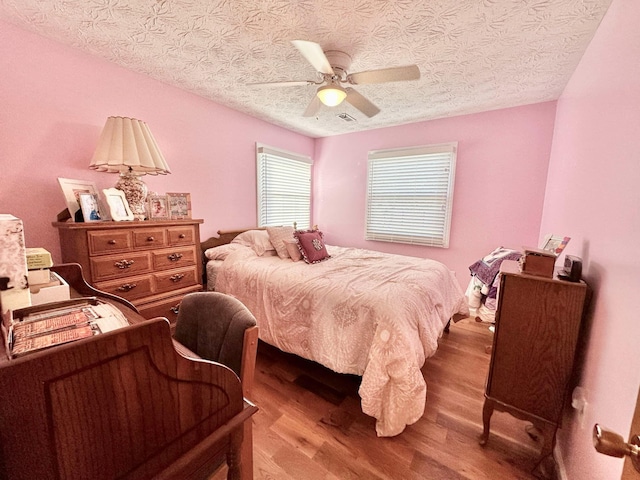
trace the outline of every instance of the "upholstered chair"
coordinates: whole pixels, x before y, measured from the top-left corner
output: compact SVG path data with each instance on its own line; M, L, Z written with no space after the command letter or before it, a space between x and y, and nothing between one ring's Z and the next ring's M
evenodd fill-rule
M251 400L257 348L258 329L255 318L249 310L237 299L228 295L216 292L199 292L186 295L180 305L174 337L176 341L201 358L217 362L229 367L237 374L242 383L243 395Z
M255 317L239 300L228 295L216 292L199 292L186 295L181 302L174 335L174 344L179 352L188 357L193 355L225 365L232 369L241 380L243 396L249 401L253 400L253 382L257 352L258 332ZM243 427L243 458L244 468L252 474L247 478L253 478L252 421L248 420Z

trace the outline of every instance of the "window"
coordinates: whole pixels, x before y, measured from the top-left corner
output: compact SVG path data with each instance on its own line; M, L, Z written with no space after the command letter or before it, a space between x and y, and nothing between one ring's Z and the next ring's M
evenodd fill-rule
M401 149L374 151L369 152L367 188L366 226L365 239L370 240L415 244L448 248L449 240L457 143Z
M293 225L295 221L298 229L306 229L310 227L311 173L312 160L308 157L257 144L257 196L258 226Z

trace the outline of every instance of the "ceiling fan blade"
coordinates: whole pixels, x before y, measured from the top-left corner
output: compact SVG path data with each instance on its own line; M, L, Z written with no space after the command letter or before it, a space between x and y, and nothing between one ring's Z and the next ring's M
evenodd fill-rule
M315 69L320 73L333 75L334 72L320 45L313 42L301 40L293 40L292 43Z
M274 87L278 87L295 86L312 85L317 83L313 81L278 81L276 82L267 82L249 83L245 85L250 86L255 86Z
M347 94L346 101L362 112L364 114L370 118L374 116L380 112L380 109L367 99L351 87L346 88Z
M400 81L416 80L420 78L420 71L417 65L409 65L411 66L396 67L360 72L347 75L347 81L352 84L369 84L389 82Z
M303 114L304 117L311 117L315 116L320 109L322 104L321 103L320 99L315 94L313 98L307 108Z

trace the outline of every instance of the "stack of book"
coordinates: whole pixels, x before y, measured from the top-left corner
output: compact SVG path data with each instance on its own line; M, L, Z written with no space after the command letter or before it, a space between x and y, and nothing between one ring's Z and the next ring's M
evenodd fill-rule
M52 258L50 252L43 248L38 247L36 248L26 248L26 255L28 274L28 279L30 286L47 283L50 281L50 268L53 264Z
M53 265L51 254L46 249L38 247L39 248L26 248L26 253L28 273L28 279L32 305L40 305L46 303L70 299L70 294L69 287L63 279L49 270Z

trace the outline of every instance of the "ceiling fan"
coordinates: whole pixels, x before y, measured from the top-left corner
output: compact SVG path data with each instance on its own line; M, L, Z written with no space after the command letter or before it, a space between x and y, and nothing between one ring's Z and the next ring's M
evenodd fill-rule
M313 42L295 39L292 43L320 75L319 80L288 81L255 83L248 85L270 86L274 87L308 85L321 85L302 116L309 117L314 116L324 104L328 106L337 106L345 100L359 110L368 117L372 117L379 113L380 109L365 97L349 86L343 88L342 83L352 85L369 84L399 81L416 80L420 78L419 68L415 65L396 67L353 73L347 73L351 63L351 57L346 53L339 51L324 51L320 45Z

